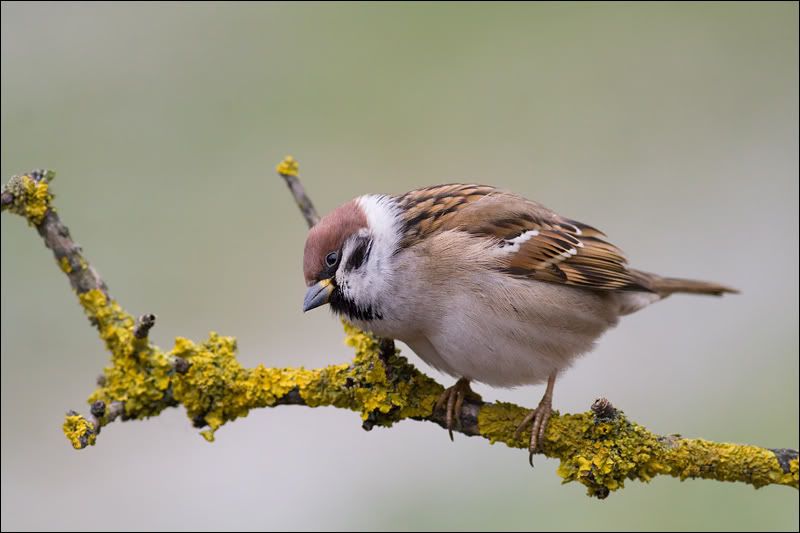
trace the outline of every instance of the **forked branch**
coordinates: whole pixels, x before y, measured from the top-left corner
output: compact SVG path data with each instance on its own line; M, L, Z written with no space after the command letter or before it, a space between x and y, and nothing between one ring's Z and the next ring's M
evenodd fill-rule
M102 428L115 420L142 419L157 415L166 408L183 405L190 420L206 439L213 442L216 430L226 423L247 414L251 409L284 405L333 406L360 412L363 429L390 425L406 419L429 421L446 428L445 414L433 407L444 388L401 357L391 341L377 339L346 324L347 341L357 352L352 362L311 370L296 368L242 367L236 359L236 339L212 333L200 344L178 336L171 350L163 351L148 340L148 333L155 323L155 315L146 314L136 320L111 298L106 284L86 259L51 204L53 172L37 171L13 177L2 190L1 208L20 215L36 228L68 279L92 325L96 327L111 356L111 363L98 380L98 388L89 396L90 415L86 417L70 410L64 424L64 432L76 450L94 444ZM773 449L654 434L628 419L603 398L586 413L552 416L542 446L544 455L560 459L558 474L566 481L578 481L586 486L590 495L603 498L632 478L647 482L656 475L744 482L759 487L773 483L798 488L798 451L786 449ZM515 429L529 410L509 403L486 403L470 399L465 401L458 423L458 432L526 450L527 437L514 437ZM299 180L297 162L288 156L278 167L310 227L320 219Z

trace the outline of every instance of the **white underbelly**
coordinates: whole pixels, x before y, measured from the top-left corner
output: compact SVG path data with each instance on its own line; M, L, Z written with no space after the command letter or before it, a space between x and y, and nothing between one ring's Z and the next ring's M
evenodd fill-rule
M418 244L419 250L398 255L391 280L381 295L383 319L356 325L382 336L398 339L409 345L419 357L432 366L455 377L464 377L491 385L505 387L544 382L552 373L568 367L578 356L591 350L597 338L616 323L620 310L619 296L611 292L595 291L511 276L496 269L491 253L481 241L456 231L430 239L448 239L448 245L438 244L436 255Z
M395 338L406 343L424 361L436 369L458 378L463 377L493 386L510 387L544 382L551 374L569 367L576 358L592 349L597 338L617 322L617 306L609 300L614 296L537 281L510 278L498 273L497 285L483 284L479 287L465 283L462 291L448 299L434 294L432 298L442 298L436 305L427 307L436 310L428 316L410 316L403 321L381 321L357 324L380 335ZM415 329L404 327L413 321Z

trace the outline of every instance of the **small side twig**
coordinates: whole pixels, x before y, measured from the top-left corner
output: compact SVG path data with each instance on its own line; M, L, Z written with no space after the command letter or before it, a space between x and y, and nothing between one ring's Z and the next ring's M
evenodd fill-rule
M608 422L613 420L617 414L617 410L607 398L602 397L595 400L591 407L591 411L594 413L596 422Z
M157 316L153 314L146 314L139 317L136 322L133 332L134 337L138 339L142 339L147 338L149 332L155 324Z
M173 367L178 374L186 374L190 368L191 364L187 359L180 357L175 356L173 363Z
M319 222L320 218L298 177L299 171L299 166L292 156L286 156L283 161L277 165L276 171L285 181L309 227L310 228Z

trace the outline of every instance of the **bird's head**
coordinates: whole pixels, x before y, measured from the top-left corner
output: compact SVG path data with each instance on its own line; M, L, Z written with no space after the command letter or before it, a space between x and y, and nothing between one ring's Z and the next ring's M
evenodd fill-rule
M399 238L399 218L392 197L370 195L360 197L342 205L321 219L309 232L305 245L303 265L305 282L308 288L303 305L304 312L329 303L333 311L351 319L372 320L380 317L379 305L382 287L387 277L391 276L390 259L396 249Z

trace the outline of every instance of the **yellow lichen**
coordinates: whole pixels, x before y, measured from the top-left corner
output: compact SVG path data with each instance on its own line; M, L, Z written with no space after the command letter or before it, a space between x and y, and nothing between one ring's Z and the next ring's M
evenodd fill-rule
M201 433L208 441L213 441L215 431L225 423L246 415L252 408L272 406L292 391L296 392L306 405L313 407L328 405L359 411L363 420L373 418L376 424L390 425L395 420L412 416L425 416L431 413L436 396L442 391L440 386L415 370L398 382L392 383L387 377L386 369L379 357L379 342L374 338L346 325L348 332L347 342L356 348L356 356L352 364L332 365L318 370L266 368L260 365L250 370L244 368L237 362L235 340L212 333L208 341L199 346L186 339L178 338L168 357L182 357L191 364L186 374L172 379L172 391L174 399L185 406L189 417L209 427ZM389 358L390 365L398 369L409 368L405 361L395 354Z
M232 337L224 337L212 332L206 342L198 345L184 338L176 338L174 347L168 356L184 358L190 365L188 371L173 380L173 395L176 400L184 405L190 418L197 421L201 420L209 426L210 430L202 435L209 440L213 440L213 433L225 422L247 414L250 407L247 403L253 392L246 384L248 371L241 366L235 358L236 342Z
M278 174L289 176L298 176L299 170L299 164L291 155L287 155L276 167L276 170Z
M564 482L577 481L586 486L589 495L604 497L611 491L624 487L625 480L636 479L645 482L660 474L667 474L682 480L689 478L710 478L722 481L744 481L756 487L777 483L797 487L797 462L790 463L790 472L785 474L772 451L752 446L710 442L700 439L683 439L675 437L660 437L629 421L619 411L612 421L598 421L590 411L584 414L553 416L550 420L542 446L545 455L562 460L557 472ZM501 441L513 447L527 447L527 441L512 436L526 411L513 405L499 403L485 406L479 412L479 427L481 434L492 442Z
M80 449L84 448L88 445L94 445L96 441L96 435L93 424L82 416L75 414L71 414L66 417L63 427L64 433L75 449Z
M52 196L49 192L49 187L47 182L43 180L37 183L29 178L25 180L28 197L25 209L27 218L32 224L36 225L40 224L49 207Z
M789 464L790 468L788 473L785 473L780 481L781 484L793 486L797 488L799 483L798 460L796 457L795 459L791 460Z
M362 420L376 413L391 414L394 420L412 417L427 416L431 414L436 400L443 390L440 385L408 364L406 359L398 355L397 351L386 359L389 369L380 358L380 344L376 338L359 330L346 322L343 322L346 335L345 342L356 350L356 355L351 365L354 379L357 384L366 383L370 386L355 386L355 397L362 412ZM386 425L391 425L392 420L379 420Z
M41 175L37 175L37 179L29 175L13 176L3 188L3 194L10 193L13 199L12 203L3 207L15 213L25 217L30 225L37 226L41 223L50 206L53 196L50 192L48 182L53 179L54 173L45 170Z
M528 447L529 439L522 436L513 440L514 433L528 412L523 408L513 404L500 402L482 406L478 415L478 425L480 433L492 443L499 442L505 442L509 447L522 448ZM550 418L550 428L558 417L555 415Z
M72 272L72 268L70 264L69 259L65 256L59 260L59 265L62 271L68 274Z
M95 289L79 294L80 303L90 320L97 325L100 336L105 342L114 357L125 357L131 354L132 348L134 318L124 312L117 302L108 299L100 289Z
M95 289L79 295L80 302L91 321L97 325L99 333L112 355L112 365L105 370L105 384L90 396L89 402L103 401L107 405L113 402L124 402L126 418L142 418L159 413L164 408L165 393L170 383L170 375L173 371L171 363L159 349L148 346L145 340L134 338L133 331L135 323L133 317L124 312L114 300L109 300L102 291Z

